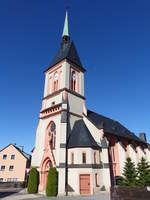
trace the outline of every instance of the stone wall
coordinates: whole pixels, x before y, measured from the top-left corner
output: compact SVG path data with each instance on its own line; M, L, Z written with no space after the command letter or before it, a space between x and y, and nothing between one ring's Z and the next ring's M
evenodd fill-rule
M150 200L150 192L148 192L146 187L144 188L137 188L121 187L115 187L111 188L111 200Z

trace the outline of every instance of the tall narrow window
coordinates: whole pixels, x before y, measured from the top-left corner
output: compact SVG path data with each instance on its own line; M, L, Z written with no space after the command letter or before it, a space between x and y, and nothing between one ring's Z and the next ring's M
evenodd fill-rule
M49 134L50 138L50 145L51 149L55 149L56 147L56 126L54 122L52 122L50 126L50 130Z
M72 71L71 78L71 89L74 91L76 91L76 75L75 71Z
M96 187L100 186L98 184L98 174L96 172L95 177L95 183Z
M58 73L57 71L54 75L54 92L58 90Z
M82 153L82 163L85 164L86 164L86 153Z
M72 151L71 156L71 164L74 164L74 153Z
M96 157L96 152L94 152L94 164L98 163L97 162Z

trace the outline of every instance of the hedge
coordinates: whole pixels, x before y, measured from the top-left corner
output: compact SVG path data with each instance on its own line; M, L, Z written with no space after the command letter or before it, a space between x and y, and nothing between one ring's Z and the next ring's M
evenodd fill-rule
M30 172L28 182L27 189L28 193L33 194L38 192L39 178L39 173L36 168L32 168Z
M56 169L57 168L51 168L48 173L47 183L46 188L46 195L49 196L57 196L58 190L58 173Z

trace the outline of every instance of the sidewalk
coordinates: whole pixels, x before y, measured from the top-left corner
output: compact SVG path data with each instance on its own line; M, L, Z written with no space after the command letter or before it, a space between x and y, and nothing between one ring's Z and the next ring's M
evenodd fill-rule
M88 196L69 196L65 197L67 196L59 197L46 197L45 195L39 194L28 194L26 190L27 189L24 189L19 192L6 197L0 199L9 200L29 200L33 199L44 200L110 200L109 194L107 193L102 193L98 195Z

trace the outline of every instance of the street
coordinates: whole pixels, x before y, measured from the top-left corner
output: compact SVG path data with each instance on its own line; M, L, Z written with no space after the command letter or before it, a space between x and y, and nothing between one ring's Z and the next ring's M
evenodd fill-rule
M49 198L44 195L38 194L27 194L26 190L24 189L12 188L8 188L10 189L4 189L0 190L0 199L9 200L33 200L31 199L46 200L50 199L53 200L110 200L109 194L107 193L102 193L98 195L90 196L76 196L60 197L51 197Z

